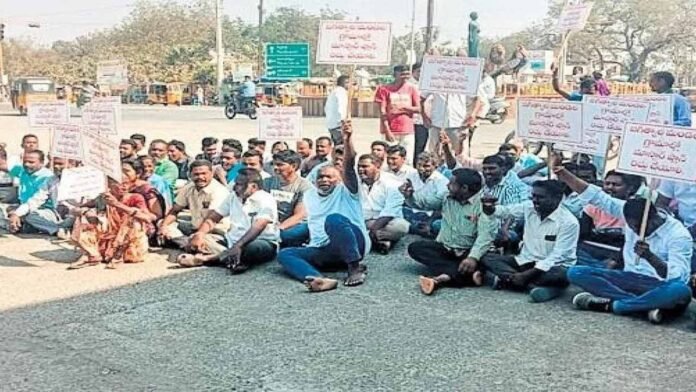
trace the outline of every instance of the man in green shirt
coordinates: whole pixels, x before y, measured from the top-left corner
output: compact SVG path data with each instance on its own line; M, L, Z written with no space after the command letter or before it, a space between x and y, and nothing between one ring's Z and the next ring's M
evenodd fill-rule
M446 285L458 287L469 285L480 286L483 282L483 277L479 267L480 260L488 251L494 241L497 228L496 221L482 212L481 198L482 180L481 175L474 170L461 168L453 171L448 187L449 193L443 202L442 217L442 227L435 241L427 240L412 242L408 248L409 256L428 267L432 274L430 277L420 276L420 286L423 294L430 295L440 286Z
M165 140L157 139L151 142L149 150L149 154L155 161L155 174L161 177L165 180L172 190L174 190L176 182L179 176L179 170L176 164L169 160L168 155L168 144Z

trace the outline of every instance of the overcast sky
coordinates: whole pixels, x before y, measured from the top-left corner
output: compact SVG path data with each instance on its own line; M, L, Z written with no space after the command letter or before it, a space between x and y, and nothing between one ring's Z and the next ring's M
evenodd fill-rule
M0 0L0 18L7 26L5 35L9 37L26 36L45 44L58 40L71 39L94 30L108 28L118 23L128 14L135 0ZM435 25L441 28L443 38L457 43L465 36L469 13L474 10L479 13L483 34L487 36L502 36L522 29L533 22L544 17L547 10L548 0L435 0ZM412 0L265 0L265 6L270 10L282 5L296 6L314 12L327 7L346 11L351 18L358 17L364 21L391 21L397 34L407 32L411 22ZM239 17L250 22L257 20L257 0L224 0L225 13L231 17ZM426 0L417 0L416 27L424 27L426 22ZM25 24L33 22L40 23L41 29L28 29Z

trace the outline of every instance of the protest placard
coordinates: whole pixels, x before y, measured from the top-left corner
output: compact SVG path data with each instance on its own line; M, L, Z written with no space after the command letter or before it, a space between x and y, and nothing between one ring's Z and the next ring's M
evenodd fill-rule
M48 127L54 124L62 124L69 123L70 111L67 101L61 100L62 101L42 102L29 102L28 107L28 114L29 126L33 128L38 127Z
M517 136L521 138L554 143L560 143L581 144L583 140L582 107L582 102L566 102L519 99L518 103L517 122Z
M391 47L392 43L391 30L391 23L375 22L355 22L331 20L320 21L320 26L317 53L317 64L324 64L377 65L388 66L391 62Z
M586 25L592 10L593 2L572 4L570 1L562 10L557 26L557 30L561 32L576 31L582 31Z
M425 56L422 63L420 82L420 91L427 92L453 94L461 94L471 96L476 96L481 79L483 67L483 60L476 58L459 57L445 56Z
M293 107L262 107L258 109L259 138L263 140L298 140L302 138L302 129L303 125L302 118L302 108L298 106Z
M111 139L106 135L101 135L90 132L83 129L82 138L83 164L97 169L117 181L121 181L122 172L121 171L121 161L119 151L119 142Z
M67 168L62 171L60 183L58 189L57 201L69 200L92 199L106 191L105 174L96 168L85 166L74 168Z
M574 152L594 156L600 156L604 157L607 153L611 136L605 133L600 133L598 132L583 130L583 140L580 144L560 143L554 145L554 148L558 150Z
M651 105L649 102L610 97L590 96L586 94L583 98L583 122L584 132L595 132L606 133L616 135L622 135L626 124L630 122L639 123L647 122L651 111Z
M673 102L674 97L670 94L660 94L642 95L636 94L634 95L622 95L621 97L626 99L650 103L651 105L651 110L647 122L649 123L665 125L672 125L674 121L673 114L674 109Z
M82 120L84 127L87 131L101 135L115 136L118 135L119 122L118 122L116 106L110 103L90 103L84 106L82 114Z
M61 158L67 159L82 160L81 127L76 124L58 124L52 126L52 131L51 156Z
M628 173L649 177L653 177L684 182L696 182L696 153L696 129L663 125L643 123L628 123L624 131L617 170Z

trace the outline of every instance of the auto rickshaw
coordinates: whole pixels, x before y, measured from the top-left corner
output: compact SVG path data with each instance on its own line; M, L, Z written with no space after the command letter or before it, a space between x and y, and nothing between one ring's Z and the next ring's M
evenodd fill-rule
M166 106L170 104L180 106L183 100L183 94L182 92L184 85L183 83L171 83L167 84L163 83L151 83L148 87L148 95L147 102L149 105L160 104Z
M49 79L41 77L22 77L13 80L11 92L11 101L14 109L18 110L21 115L27 115L28 103L34 102L57 101L55 83Z
M263 80L257 85L257 101L260 106L294 106L298 104L298 93L302 83L296 82L267 82Z

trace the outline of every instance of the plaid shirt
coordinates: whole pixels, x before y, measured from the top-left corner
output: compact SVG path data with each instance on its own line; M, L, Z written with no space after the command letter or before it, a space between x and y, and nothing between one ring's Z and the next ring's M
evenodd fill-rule
M498 205L504 206L514 204L521 203L530 199L530 187L520 180L516 173L509 171L507 174L498 185L491 187L486 186L485 191L498 199Z

